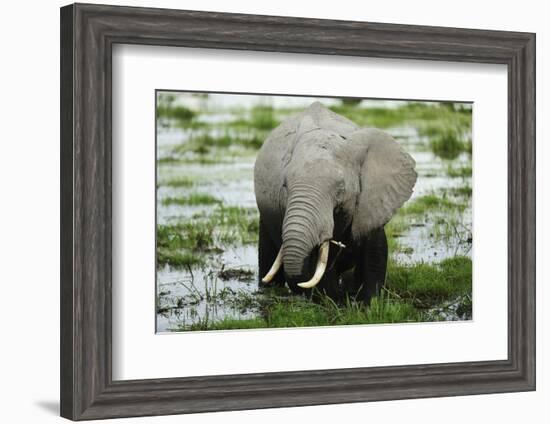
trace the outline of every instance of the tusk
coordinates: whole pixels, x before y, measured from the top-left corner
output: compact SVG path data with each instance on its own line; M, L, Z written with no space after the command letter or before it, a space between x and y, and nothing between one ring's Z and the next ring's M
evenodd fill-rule
M281 267L282 263L282 246L271 268L267 274L262 278L262 282L265 283L270 283L277 273Z
M347 248L346 247L346 245L341 242L334 240L330 240L330 242L338 246L343 249Z
M298 286L306 289L311 288L317 285L321 279L326 269L328 260L329 246L330 241L326 241L322 243L319 249L319 255L315 272L313 276L309 281L303 282L298 284Z

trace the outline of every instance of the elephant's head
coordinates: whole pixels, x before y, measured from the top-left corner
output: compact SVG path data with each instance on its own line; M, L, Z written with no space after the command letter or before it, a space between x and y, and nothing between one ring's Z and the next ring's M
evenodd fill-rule
M297 123L292 142L283 158L282 195L285 199L284 218L282 224L282 245L280 253L272 271L282 262L287 283L307 288L312 287L320 280L326 266L330 242L342 240L346 235L356 241L388 222L397 209L410 197L416 180L415 162L390 135L375 129L359 129L353 123L335 114L316 102L301 117Z

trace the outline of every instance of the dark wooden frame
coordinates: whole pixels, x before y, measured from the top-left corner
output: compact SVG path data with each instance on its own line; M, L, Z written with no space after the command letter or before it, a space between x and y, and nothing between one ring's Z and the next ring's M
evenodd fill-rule
M74 420L325 404L535 390L535 34L479 30L188 11L76 4L61 8L61 381L61 415ZM492 361L197 377L118 381L111 379L111 232L112 228L111 195L111 51L115 43L250 50L506 64L508 68L508 309L508 359Z

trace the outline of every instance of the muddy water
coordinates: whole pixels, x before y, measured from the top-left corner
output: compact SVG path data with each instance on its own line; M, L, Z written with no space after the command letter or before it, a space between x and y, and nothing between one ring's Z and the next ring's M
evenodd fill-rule
M259 295L257 284L257 245L242 245L237 246L223 246L223 251L211 254L206 267L180 268L165 266L157 270L157 332L173 331L182 325L189 325L205 319L213 321L225 318L250 318L259 314L252 300ZM255 207L253 184L253 155L237 159L233 158L227 163L206 164L192 163L179 164L169 163L160 163L158 168L157 213L157 224L171 224L191 219L197 214L211 213L217 205L184 206L178 205L163 205L162 200L168 197L179 197L198 192L209 194L221 200L227 205L246 207ZM438 213L429 217L418 217L412 227L399 235L399 243L406 248L404 252L390 253L403 263L432 262L457 255L470 255L471 241L471 203L465 211L455 216L460 225L453 229L454 235L450 237L438 237L435 230L437 219L449 219L448 214ZM445 172L450 162L442 160L426 149L427 142L419 136L414 128L400 127L386 130L396 138L415 159L419 178L411 199L445 189L471 185L471 179L449 178ZM173 147L189 140L190 130L159 126L157 137L159 158L168 156ZM192 179L196 183L191 187L172 187L163 185L163 181L181 177ZM470 158L465 153L452 162L452 166L471 165ZM221 122L233 119L228 114L209 115L208 122ZM220 274L228 270L248 271L248 275L221 278ZM235 304L236 297L251 300L246 304Z

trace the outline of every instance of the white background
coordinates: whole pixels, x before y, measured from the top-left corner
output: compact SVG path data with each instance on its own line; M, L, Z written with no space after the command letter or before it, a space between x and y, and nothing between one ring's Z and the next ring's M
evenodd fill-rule
M323 56L143 46L116 46L113 58L113 379L131 379L391 365L507 359L507 73L504 65L474 64ZM157 335L153 332L155 301L154 291L155 269L155 196L154 89L160 87L173 89L310 94L334 96L343 95L417 99L473 101L473 240L473 322L347 326L336 328L285 329L209 332ZM220 345L225 347L220 359ZM221 79L218 69L224 69Z
M59 53L59 6L64 3L54 1L29 1L4 5L2 32L1 100L2 111L0 167L3 205L0 223L2 265L0 275L2 286L0 372L1 420L8 422L61 422L57 415L59 386L58 382L59 238ZM541 306L549 302L548 291L543 285L548 275L548 262L545 258L545 246L549 227L541 221L548 210L550 193L542 188L549 183L549 151L543 142L548 131L543 128L550 92L543 78L548 72L548 15L542 1L504 2L463 1L448 3L430 1L358 2L354 0L334 2L286 1L257 2L240 0L138 1L128 1L122 4L295 16L525 31L537 32L537 70L538 206L538 288L537 293L538 391L534 393L508 394L267 410L138 419L142 422L179 422L198 423L237 422L242 424L262 422L303 421L332 422L343 419L349 422L465 423L489 420L500 423L547 422L549 417L550 376L545 358L550 314Z

